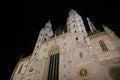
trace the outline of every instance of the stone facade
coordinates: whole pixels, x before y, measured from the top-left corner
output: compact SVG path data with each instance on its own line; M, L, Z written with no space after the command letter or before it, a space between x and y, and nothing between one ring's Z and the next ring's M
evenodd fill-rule
M104 30L105 31L99 32L88 18L87 19L91 32L87 32L82 19L80 15L74 10L70 10L67 20L67 32L62 31L64 32L62 34L58 35L54 35L52 30L52 26L50 22L46 23L45 26L40 32L34 49L32 55L28 56L27 58L21 59L19 60L17 65L12 75L11 79L14 80L63 80L119 80L120 78L120 77L113 75L117 72L113 72L114 68L120 71L120 39L116 36L114 32L106 26L103 26Z

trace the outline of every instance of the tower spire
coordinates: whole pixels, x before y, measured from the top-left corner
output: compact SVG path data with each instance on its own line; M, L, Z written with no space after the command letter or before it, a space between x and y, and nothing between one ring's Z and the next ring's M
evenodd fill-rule
M91 31L92 32L97 30L93 24L87 16L87 18L88 24Z
M71 34L72 32L72 34L76 39L77 41L81 42L85 42L85 40L87 36L87 32L82 18L77 12L76 10L71 9L71 12L70 10L68 15L67 22L67 29Z
M68 14L69 16L78 14L76 10L71 9L71 12L70 10Z
M47 23L45 23L45 28L51 28L52 26L51 21L49 19Z
M113 33L113 31L108 27L106 26L108 25L102 25L104 29L107 33Z

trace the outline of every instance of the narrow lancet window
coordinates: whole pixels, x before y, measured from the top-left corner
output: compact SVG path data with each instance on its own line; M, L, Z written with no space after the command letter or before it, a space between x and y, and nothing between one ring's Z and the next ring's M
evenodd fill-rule
M48 80L58 80L59 73L58 75L59 71L59 53L55 54L54 54L50 56L49 68L48 75Z
M99 43L103 51L104 52L108 51L108 49L104 42L101 40L100 39Z

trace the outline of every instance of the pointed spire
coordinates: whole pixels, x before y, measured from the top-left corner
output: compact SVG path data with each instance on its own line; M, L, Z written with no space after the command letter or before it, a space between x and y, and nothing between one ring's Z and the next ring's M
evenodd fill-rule
M13 69L12 77L11 75L10 80L13 80L13 76L14 76L16 69L17 71L18 66L21 61L23 57L23 54L22 54L18 62L17 63L17 64L14 70Z
M23 58L23 54L21 54L21 56L19 60L21 60Z
M55 35L54 39L55 37L55 43L56 41L56 33Z
M78 13L76 12L78 11L71 9L71 12L70 10L68 15L71 16L69 15L74 15Z
M48 21L45 25L45 28L51 28L52 26L51 21L49 19Z
M87 18L88 24L91 31L91 32L96 31L97 31L95 27L88 17Z
M63 29L63 33L64 35L64 31Z
M106 26L108 25L102 25L105 31L109 32L113 32L112 31L111 29Z

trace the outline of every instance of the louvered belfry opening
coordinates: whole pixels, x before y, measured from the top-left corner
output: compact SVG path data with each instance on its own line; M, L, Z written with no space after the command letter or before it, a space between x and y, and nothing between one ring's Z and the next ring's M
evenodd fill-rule
M59 80L59 53L54 54L50 55L49 69L48 74L48 80Z

